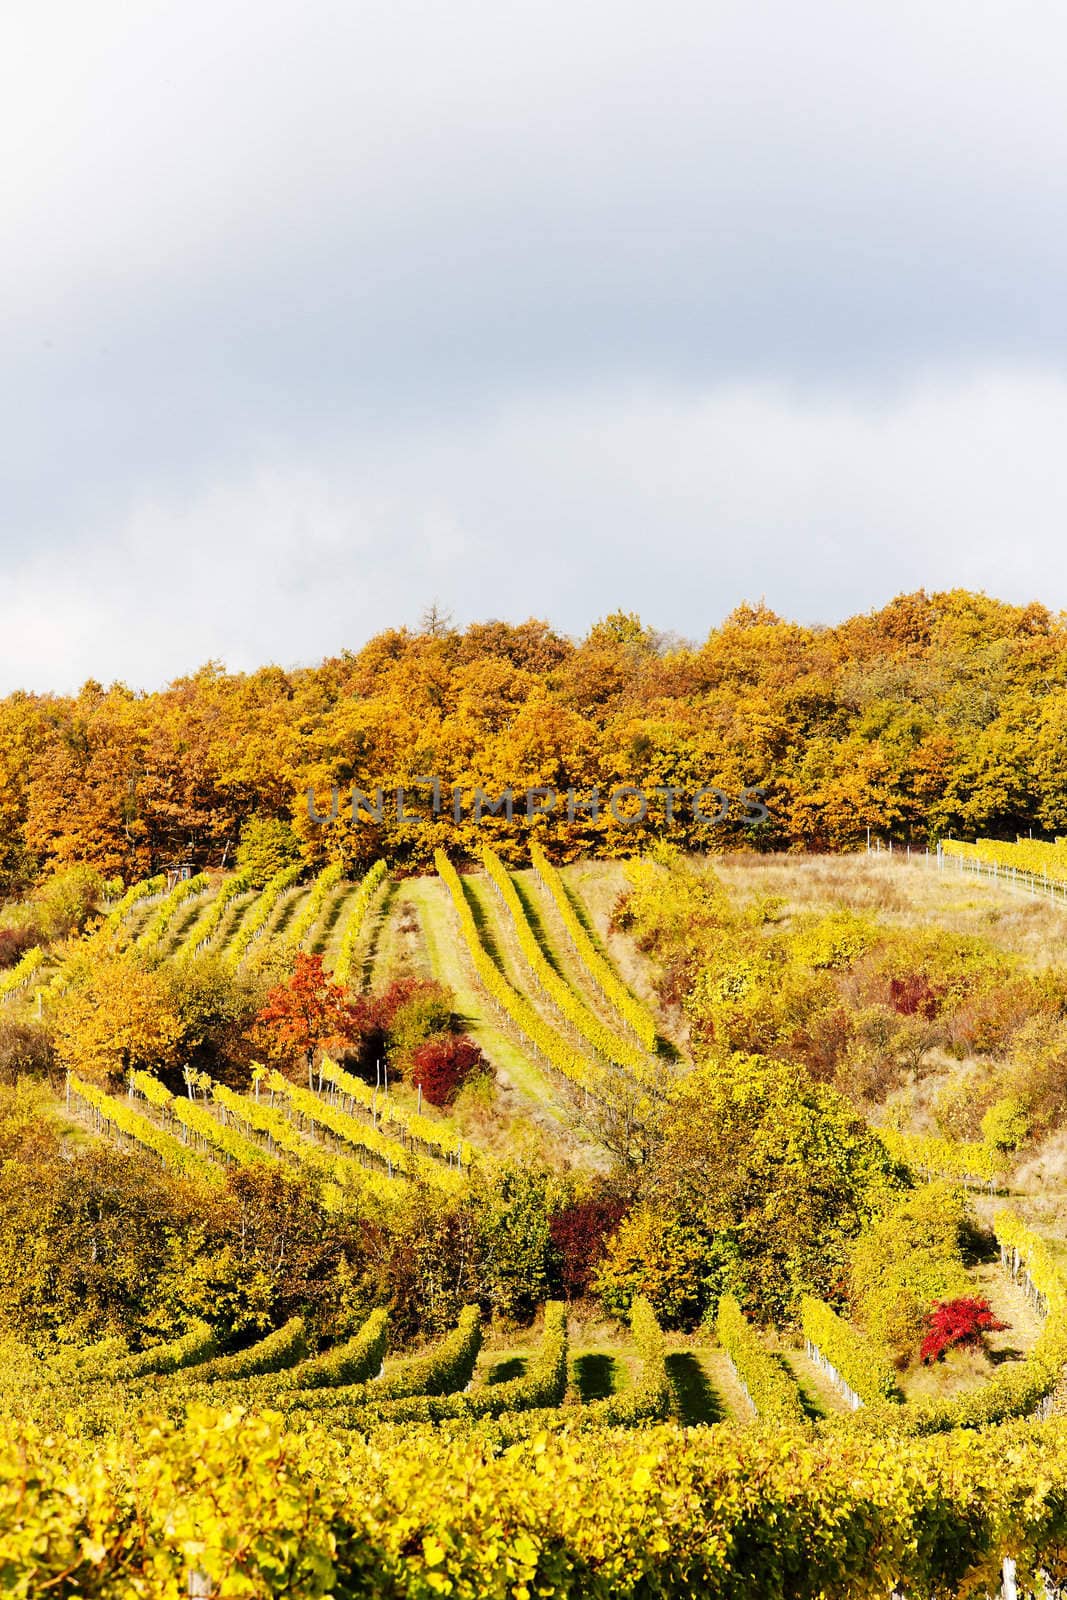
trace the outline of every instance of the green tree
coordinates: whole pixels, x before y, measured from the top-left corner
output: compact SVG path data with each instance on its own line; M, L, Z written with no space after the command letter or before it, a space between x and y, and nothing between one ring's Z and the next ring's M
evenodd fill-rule
M273 876L301 859L301 852L298 839L288 822L275 817L253 817L244 824L236 854L237 867L251 872L251 887L262 888Z
M733 1287L761 1319L787 1321L804 1292L840 1301L845 1291L849 1242L882 1207L901 1182L882 1144L837 1092L812 1082L800 1068L761 1057L737 1055L700 1067L676 1085L664 1114L659 1145L644 1186L643 1202L664 1228L681 1224L700 1233L705 1242L705 1308L709 1308L721 1287Z

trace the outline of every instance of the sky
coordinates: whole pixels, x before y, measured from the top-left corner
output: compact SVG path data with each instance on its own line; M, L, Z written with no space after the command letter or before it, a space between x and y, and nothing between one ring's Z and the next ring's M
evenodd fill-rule
M914 588L966 587L1067 608L1067 13L1056 3L702 0L449 0L138 0L40 0L6 10L0 37L0 689L71 690L89 677L152 689L212 658L235 670L316 661L393 626L415 626L431 601L466 621L539 615L573 636L620 607L662 631L699 640L743 599L804 622L832 622Z

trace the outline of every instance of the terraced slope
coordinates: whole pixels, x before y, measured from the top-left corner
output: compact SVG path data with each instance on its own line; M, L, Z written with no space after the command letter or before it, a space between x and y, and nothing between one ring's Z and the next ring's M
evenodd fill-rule
M571 1126L571 1107L565 1095L496 1021L472 969L457 929L447 889L439 879L424 877L405 881L398 899L414 908L418 922L418 947L423 975L437 977L453 990L463 1027L474 1038L506 1087L513 1087L561 1127Z

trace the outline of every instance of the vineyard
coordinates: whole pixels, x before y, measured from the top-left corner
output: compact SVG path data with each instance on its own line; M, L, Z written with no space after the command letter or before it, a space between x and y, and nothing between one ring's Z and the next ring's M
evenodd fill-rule
M34 946L10 969L4 994L16 1016L66 1003L84 962L131 959L181 985L212 961L237 985L320 960L324 979L374 1021L392 983L404 1005L447 991L493 1087L435 1105L380 1043L365 1060L322 1046L293 1066L255 1059L239 1084L192 1065L130 1067L119 1081L68 1069L56 1111L70 1150L115 1150L205 1216L238 1203L237 1240L263 1195L264 1223L310 1204L310 1236L348 1229L371 1265L329 1300L237 1313L258 1288L195 1295L178 1321L157 1309L141 1335L5 1346L0 1448L6 1452L0 1548L15 1593L100 1594L836 1594L1027 1592L1062 1559L1067 1256L1056 1217L1046 1232L1001 1111L976 1134L905 1117L906 1097L817 1130L805 1161L834 1159L834 1185L870 1184L859 1241L882 1253L856 1273L851 1305L842 1294L843 1244L831 1243L832 1271L799 1256L800 1289L769 1316L756 1286L762 1223L735 1256L703 1254L692 1282L721 1270L706 1311L689 1310L675 1283L691 1258L694 1217L739 1166L778 1078L735 1043L708 1067L707 1040L740 1029L745 1005L769 1027L782 992L795 1013L803 992L784 962L806 962L823 1005L830 971L870 972L872 929L814 912L733 912L690 865L556 868L538 846L519 869L485 846L479 871L465 871L442 849L433 876L393 879L381 860L350 880L336 864L310 874L300 864L133 884L60 960ZM929 1256L927 1302L989 1298L1001 1341L955 1355L941 1378L900 1360L901 1317ZM653 1208L679 1179L669 1164L643 1189L642 1167L692 1140L706 1102L730 1129L730 1093L738 1097L733 1156L716 1179L697 1148L681 1221ZM704 963L713 951L722 971L691 985L690 1011L657 998L644 927L685 916ZM932 1012L937 989L917 971L902 979L896 944L880 982L906 1019ZM543 1234L509 1145L523 1137L545 1154ZM913 1276L893 1278L892 1207L915 1207ZM395 1234L416 1298L374 1288L388 1235ZM569 1242L595 1226L600 1256L569 1278ZM958 1214L985 1244L952 1253L941 1219ZM439 1265L418 1265L440 1228L451 1238L447 1292ZM794 1157L772 1141L759 1181L774 1184ZM607 1176L621 1160L635 1199L605 1199ZM982 982L1005 983L993 959L965 949ZM943 993L974 1011L974 991L957 975ZM642 941L611 917L622 894ZM529 1264L535 1235L558 1276ZM710 1070L721 1098L693 1098ZM503 1233L488 1232L491 1207L503 1206ZM828 1115L809 1092L804 1117Z

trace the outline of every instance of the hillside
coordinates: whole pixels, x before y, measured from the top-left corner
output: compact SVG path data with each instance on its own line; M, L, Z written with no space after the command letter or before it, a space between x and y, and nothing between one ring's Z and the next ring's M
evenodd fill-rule
M456 1464L549 1449L558 1471L588 1470L587 1437L622 1462L632 1433L659 1467L680 1447L687 1470L731 1471L731 1441L756 1424L807 1439L828 1485L840 1460L871 1471L883 1439L926 1474L938 1436L982 1437L1036 1412L1059 1414L1067 1354L1067 1188L1059 1155L1067 1124L1060 1063L1067 1041L1067 974L1057 958L1067 924L1056 845L1024 879L1008 861L986 873L925 852L843 856L687 855L665 848L630 862L585 858L556 869L543 853L514 869L486 846L480 868L462 872L440 851L435 874L308 872L284 827L252 827L234 870L107 887L80 868L5 913L13 944L39 936L6 970L0 1038L10 1087L0 1091L0 1316L5 1321L3 1429L13 1445L29 1424L62 1434L69 1472L81 1474L86 1451L162 1419L166 1440L123 1476L166 1467L184 1484L183 1449L251 1460L285 1429L311 1462L367 1441L402 1479L406 1450L438 1437ZM253 1557L155 1532L150 1558L185 1581L247 1579L249 1593L277 1593ZM918 1351L938 1302L984 1307L982 1325L929 1361ZM68 1562L82 1594L120 1567L121 1517L96 1555ZM1011 1520L988 1524L989 1552L1018 1549ZM435 1567L423 1557L404 1551L405 1582ZM235 1503L218 1529L225 1539L250 1513ZM1031 1448L1060 1449L1053 1422ZM709 1439L661 1430L713 1427ZM302 1534L291 1560L311 1559Z

